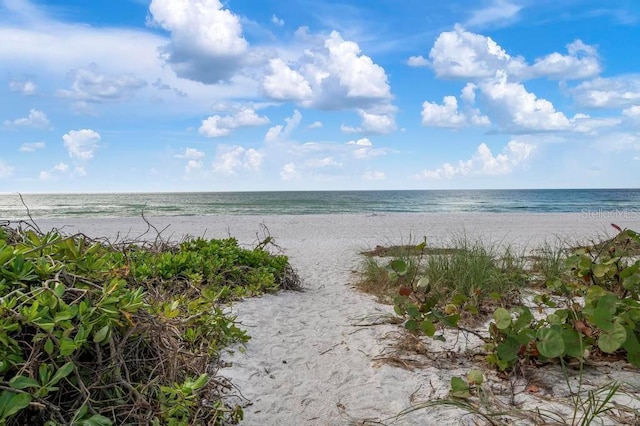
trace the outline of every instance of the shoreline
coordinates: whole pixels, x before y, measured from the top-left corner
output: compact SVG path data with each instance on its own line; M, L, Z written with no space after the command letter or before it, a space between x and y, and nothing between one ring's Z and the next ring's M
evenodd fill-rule
M469 369L468 362L448 363L436 358L431 366L411 371L375 361L388 349L399 329L397 325L362 326L375 318L392 312L392 307L377 303L372 296L357 292L353 287L362 258L359 253L364 249L426 236L428 242L444 241L463 231L466 236L486 241L522 245L529 248L547 241L577 241L615 233L610 219L580 219L580 213L508 214L423 214L400 213L383 215L321 215L178 217L147 217L158 230L170 225L161 235L178 239L186 235L214 238L236 237L240 243L250 244L261 239L263 224L303 279L304 293L286 292L247 299L234 305L232 310L240 324L252 337L245 348L223 356L223 361L231 365L220 370L252 404L245 406L245 425L262 425L266 424L343 425L352 421L391 422L397 414L417 402L447 396L451 375L464 375ZM148 227L141 218L111 219L68 219L37 220L41 230L67 225L61 230L68 233L80 231L91 237L111 236L128 232L134 238ZM418 411L392 424L425 424L425 417L434 424L460 424L460 411L440 408L428 412ZM620 227L640 230L640 219L616 222ZM449 342L445 347L460 355L466 349ZM533 403L524 391L519 397L526 406ZM627 372L620 372L634 379L640 388L640 378ZM613 371L604 377L615 377Z

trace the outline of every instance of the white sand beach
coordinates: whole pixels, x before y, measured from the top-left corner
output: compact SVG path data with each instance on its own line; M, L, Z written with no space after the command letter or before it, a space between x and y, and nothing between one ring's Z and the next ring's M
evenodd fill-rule
M219 371L231 380L250 403L245 408L245 425L440 424L474 424L472 419L453 409L422 410L400 418L394 416L417 402L447 396L451 375L465 375L471 365L466 357L454 357L446 362L442 355L436 356L423 368L410 371L376 360L388 350L401 326L388 324L368 326L378 315L392 312L392 308L378 303L369 295L358 293L353 287L362 258L360 251L380 245L427 239L428 243L438 245L455 234L465 233L468 237L533 247L545 241L553 242L560 238L573 242L604 234L615 235L610 223L640 231L640 218L609 214L451 214L397 214L363 215L163 217L149 218L159 230L169 225L162 235L166 238L179 239L186 235L214 238L234 236L242 243L251 244L263 237L263 223L304 280L305 292L287 292L246 300L233 305L239 321L252 337L244 349L224 356L224 360L232 365ZM42 230L57 227L68 233L80 231L92 237L139 236L147 227L141 218L107 219L73 219L37 220ZM541 391L538 399L522 390L514 399L529 408L547 399L557 399L567 388L552 372L540 372L551 379L552 388ZM603 381L624 377L640 388L640 374L613 367L592 373ZM444 346L455 351L465 350L464 342L449 342ZM499 387L501 382L497 379L491 385Z

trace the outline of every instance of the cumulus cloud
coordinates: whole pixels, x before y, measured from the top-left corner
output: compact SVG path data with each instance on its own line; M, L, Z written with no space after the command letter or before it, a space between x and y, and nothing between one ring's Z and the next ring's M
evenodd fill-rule
M382 111L368 112L362 109L357 110L358 115L361 117L362 121L360 126L356 127L341 125L341 130L346 133L359 133L382 134L387 134L396 130L396 125L393 113L396 108L389 105L386 109L385 107L386 112Z
M520 83L508 81L506 72L500 70L494 78L483 81L479 86L486 101L493 112L493 121L498 123L503 129L513 132L528 132L549 131L568 130L571 125L569 119L561 112L556 111L552 103L545 99L539 98L534 94L527 91L525 87Z
M429 53L432 67L439 78L470 79L493 77L497 70L505 70L511 75L520 74L527 66L523 57L512 57L491 38L481 35L466 31L460 26L456 26L454 31L444 32L439 35Z
M457 129L470 125L485 126L490 124L488 117L481 115L478 109L471 107L475 101L474 85L469 84L463 89L461 98L465 101L465 106L464 111L459 110L457 98L453 96L444 96L442 105L426 101L423 103L422 116L422 121L423 125L427 126Z
M305 31L305 38L315 44L299 57L287 62L279 58L272 59L269 64L269 72L265 75L262 85L265 96L280 101L293 101L304 107L331 110L356 109L363 119L361 127L363 131L376 132L380 129L385 133L391 128L395 128L395 108L391 104L392 95L385 70L368 56L363 54L358 44L352 41L344 40L338 32L334 31L322 40L310 36ZM367 115L376 115L380 118L371 118ZM383 119L387 124L380 124Z
M634 106L627 108L622 111L622 114L626 117L634 121L640 122L640 105L634 105Z
M184 153L175 155L176 158L186 159L193 160L200 160L205 157L205 153L194 148L188 148L187 146Z
M323 123L319 121L316 121L306 127L307 130L315 129L317 128L321 128L323 127Z
M416 179L450 179L459 176L484 175L494 176L499 175L508 175L517 167L522 165L531 155L535 148L533 145L522 142L514 141L510 141L504 148L500 154L494 156L488 146L484 143L480 144L471 159L465 161L461 160L456 164L446 163L435 169L431 169L425 170L419 174L412 176Z
M427 59L420 55L416 56L412 56L407 60L407 64L410 66L415 67L424 67L429 66L429 62Z
M287 181L293 180L299 178L299 173L297 170L295 163L290 162L292 163L288 163L283 166L280 172L280 176L282 180Z
M34 95L37 91L37 84L30 80L20 79L15 80L10 80L8 84L10 91L20 93L26 96Z
M292 69L280 58L270 60L269 64L270 72L266 76L263 82L263 90L267 96L273 99L283 101L303 101L311 98L314 93L309 83L301 73Z
M302 114L298 110L294 110L293 114L290 118L285 118L285 126L281 125L277 125L270 128L267 132L265 136L265 142L272 142L279 141L283 139L288 137L298 126L302 119Z
M533 65L528 64L521 56L514 57L509 54L491 38L468 31L457 25L453 31L441 33L434 43L429 55L432 67L438 77L456 79L480 79L493 77L497 71L505 71L511 78L522 80L543 77L547 78L568 80L573 79L582 79L594 76L601 72L601 66L596 48L577 40L567 45L567 55L555 52L535 60Z
M611 78L597 78L590 81L583 82L573 89L571 91L578 105L582 107L591 108L620 108L629 107L640 103L640 75L628 75L624 76Z
M172 41L162 49L162 59L167 62L178 76L205 83L212 84L228 79L241 67L248 48L248 42L243 38L241 20L218 0L152 0L149 7L151 22L170 32Z
M88 66L72 70L69 75L72 80L70 89L57 91L58 96L71 99L81 104L90 103L100 103L123 102L132 99L137 91L146 86L147 84L144 80L140 79L129 73L108 75L101 72L97 64L93 63Z
M33 143L23 143L19 149L20 152L34 152L38 150L46 148L45 147L45 143L43 142L37 142Z
M99 141L101 140L101 136L93 130L89 129L83 129L79 130L73 130L64 135L63 136L64 145L68 152L71 158L83 161L92 159L95 152L99 146Z
M185 173L189 174L199 170L203 168L203 164L202 160L205 156L205 153L194 148L189 148L187 147L184 152L185 153L175 155L176 158L185 159L189 160L185 166Z
M234 175L244 171L250 172L259 170L263 160L264 155L260 152L252 148L246 149L240 146L219 146L217 150L216 157L212 165L213 171L225 175Z
M227 136L231 134L235 129L243 127L261 126L269 123L269 119L264 116L260 116L250 107L243 107L231 115L222 116L218 115L213 115L202 121L199 132L204 135L211 138Z
M600 129L614 127L619 125L623 122L620 118L612 117L598 117L594 118L586 114L577 114L572 118L570 119L571 125L571 129L576 132L591 135L597 135Z
M4 126L9 127L30 127L42 129L50 129L50 122L45 113L41 111L35 109L31 109L28 116L23 118L19 118L12 121L7 119L4 123Z
M528 72L531 77L545 77L557 79L582 79L594 76L600 73L602 69L599 60L596 49L592 46L586 45L579 39L567 45L568 55L563 55L559 53L555 52L541 58L536 59Z
M352 147L352 153L354 157L359 160L363 160L368 159L387 154L387 150L383 148L374 148L372 142L367 138L362 138L357 140L348 141L347 144Z

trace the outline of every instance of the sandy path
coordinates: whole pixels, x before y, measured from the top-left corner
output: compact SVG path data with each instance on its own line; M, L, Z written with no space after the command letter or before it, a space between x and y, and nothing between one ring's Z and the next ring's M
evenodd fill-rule
M388 342L382 338L396 328L390 325L356 327L357 319L392 310L354 291L351 285L357 277L353 272L360 263L359 250L380 244L407 242L410 236L436 241L447 239L453 232L530 246L560 236L573 240L608 231L610 221L635 229L640 229L640 218L588 218L581 214L392 214L375 216L353 215L283 216L268 217L240 216L154 218L153 222L161 229L165 224L172 224L165 234L172 233L177 237L187 234L218 238L231 234L247 244L255 241L261 222L266 225L304 280L306 291L302 293L284 293L246 300L233 307L240 321L252 337L243 353L237 352L224 358L234 365L222 370L252 403L245 410L245 425L349 425L349 419L385 420L409 406L414 391L424 398L445 395L451 373L460 374L466 371L441 370L434 366L415 373L371 361L381 353ZM140 219L82 220L64 221L56 220L38 221L43 228L68 224L66 232L82 231L93 236L113 234L130 230L136 236L145 226ZM424 412L400 420L395 424L460 424L459 416L451 412L438 411L427 416Z

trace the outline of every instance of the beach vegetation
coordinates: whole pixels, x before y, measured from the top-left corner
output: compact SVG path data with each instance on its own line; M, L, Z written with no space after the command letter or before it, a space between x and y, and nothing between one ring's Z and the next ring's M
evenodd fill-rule
M68 236L56 230L43 233L28 222L0 225L0 425L75 425L102 426L120 424L183 425L200 424L235 424L243 418L242 407L225 402L224 394L233 386L217 374L219 355L229 344L246 342L250 337L236 323L228 308L231 301L281 289L299 289L299 280L285 256L273 250L271 236L252 248L242 248L234 238L207 240L195 237L173 244L160 238L150 242L142 240L116 243L93 239L81 234Z
M548 245L518 260L510 254L492 249L475 250L475 246L463 245L427 257L422 270L396 289L394 311L403 320L404 328L413 335L445 340L445 329L474 334L482 344L476 351L502 377L512 377L527 368L541 368L546 365L559 365L563 371L571 401L552 407L529 410L506 405L485 388L474 370L467 376L455 376L451 379L449 397L416 405L400 415L423 408L441 406L456 407L484 419L490 424L503 424L502 419L520 419L535 423L546 422L575 425L588 425L605 417L615 420L620 414L638 420L637 412L619 405L617 397L623 392L621 383L613 381L596 388L584 386L585 366L618 361L627 363L631 367L640 367L640 233L613 225L618 233L612 238L571 247L552 247ZM396 273L391 278L403 276L406 268L400 259L387 259L385 269ZM472 329L466 327L467 316L484 318L488 312L489 321ZM577 387L570 378L578 371ZM634 404L639 404L637 396L631 395ZM456 259L459 254L468 259Z

